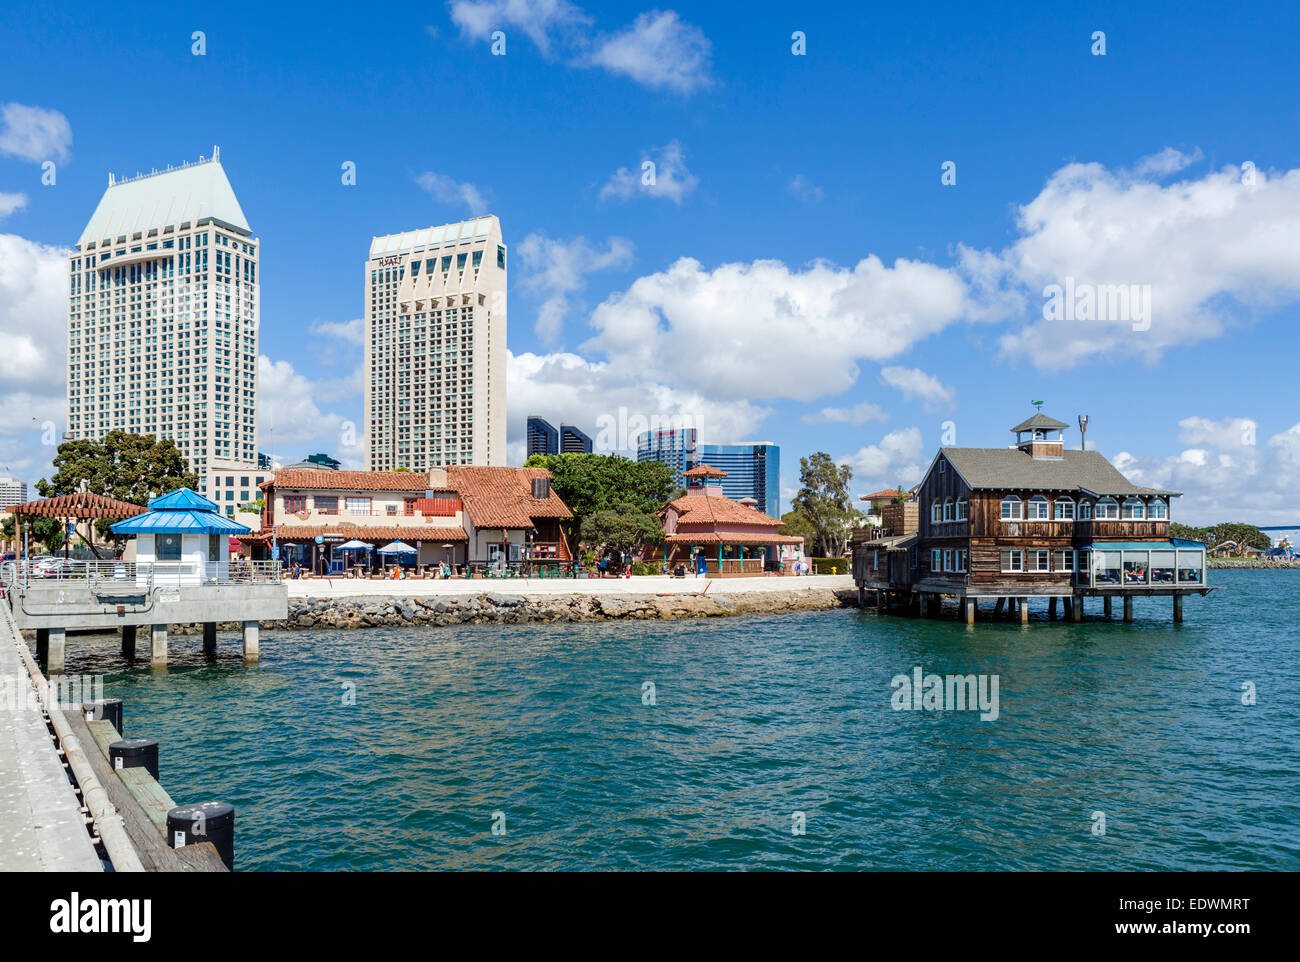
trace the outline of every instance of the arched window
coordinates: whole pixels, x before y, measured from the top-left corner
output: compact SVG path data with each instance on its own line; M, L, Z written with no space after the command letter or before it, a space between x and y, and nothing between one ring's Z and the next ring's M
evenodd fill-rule
M942 507L941 502L937 501L932 502L931 513L931 522L940 522Z
M969 518L969 505L966 496L960 496L956 503L956 520L961 521L967 521Z
M1044 520L1049 518L1049 504L1046 498L1040 495L1032 497L1028 504L1028 513L1027 517L1031 520Z
M951 498L946 498L943 503L943 521L948 522L953 520L953 503Z
M1144 519L1146 515L1144 502L1137 498L1129 498L1124 501L1122 517L1126 520L1139 520Z
M1023 516L1023 505L1021 500L1018 496L1012 495L1008 495L1002 499L1001 506L1001 520L1021 520Z
M1075 516L1075 503L1071 500L1067 498L1058 498L1054 504L1054 516L1056 520L1074 520Z
M1105 498L1097 501L1095 515L1096 519L1119 519L1119 507L1115 500L1109 498Z
M1090 520L1093 516L1093 502L1081 500L1078 505L1078 518L1081 520Z
M1166 520L1168 515L1167 508L1167 504L1164 499L1156 498L1151 500L1148 507L1148 517L1153 520Z

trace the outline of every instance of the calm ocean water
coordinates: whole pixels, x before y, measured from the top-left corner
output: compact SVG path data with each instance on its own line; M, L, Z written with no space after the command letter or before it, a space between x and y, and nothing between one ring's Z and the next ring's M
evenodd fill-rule
M126 699L127 735L160 738L162 783L178 802L220 799L236 805L238 870L593 869L954 869L1185 870L1300 869L1300 571L1212 571L1213 581L1229 589L1186 601L1186 622L1174 627L1168 601L1137 601L1135 624L1099 623L1100 601L1084 623L993 624L924 621L852 611L691 621L264 633L260 667L242 667L236 635L223 636L217 661L204 661L198 636L174 637L169 671L123 671L114 638L70 638L68 671L103 672L109 694ZM983 723L974 711L894 711L890 681L918 666L935 673L985 673L1000 676L1000 718ZM1258 704L1242 705L1242 683L1256 685ZM791 834L795 811L806 814L806 835ZM657 705L642 704L645 681L654 683ZM1095 811L1105 812L1106 834L1093 834ZM494 813L504 813L505 835L493 835ZM356 705L343 705L347 685L355 685Z

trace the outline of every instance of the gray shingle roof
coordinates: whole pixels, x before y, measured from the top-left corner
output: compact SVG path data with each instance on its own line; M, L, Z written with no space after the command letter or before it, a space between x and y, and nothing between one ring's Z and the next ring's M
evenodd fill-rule
M1035 429L1062 430L1070 427L1066 423L1058 421L1039 412L1011 429L1014 432L1030 431Z
M940 448L941 452L973 489L1033 489L1043 491L1070 491L1083 490L1100 495L1177 495L1181 493L1132 484L1098 451L1066 450L1062 459L1036 459L1016 448Z

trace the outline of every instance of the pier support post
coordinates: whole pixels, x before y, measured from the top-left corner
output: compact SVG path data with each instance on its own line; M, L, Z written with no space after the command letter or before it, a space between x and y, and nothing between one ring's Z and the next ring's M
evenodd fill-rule
M210 658L216 655L216 622L205 622L203 625L203 651L205 656Z
M64 674L65 664L66 628L60 627L48 629L48 647L46 675Z
M1104 614L1105 618L1110 619L1113 615L1113 597L1107 594L1104 598Z
M151 643L151 667L165 667L168 662L168 625L164 624L150 625Z
M865 607L865 587L860 585L857 590L857 604L860 609Z
M1003 597L998 597L995 604L993 615L995 619L1001 616L1007 599Z
M242 627L243 658L246 664L256 663L259 659L259 621L244 621Z
M45 670L48 663L49 637L49 629L43 628L36 628L35 653L38 664Z
M1028 601L1028 597L1018 597L1017 604L1019 615L1019 620L1021 625L1027 625L1029 620Z
M121 630L122 632L121 649L122 655L127 661L134 661L136 653L136 636L137 630L135 625L124 625Z
M1080 596L1075 598L1066 600L1066 608L1070 620L1077 623L1082 621L1083 607L1083 598Z
M1173 623L1183 623L1183 597L1180 593L1173 596Z
M1057 597L1052 596L1049 601L1049 620L1055 620L1057 615L1058 601Z
M976 618L976 600L973 598L964 598L965 620L967 625L974 625Z
M1133 622L1133 595L1125 595L1123 598L1123 618L1124 622Z
M941 616L942 610L942 599L940 594L931 592L928 596L928 616L932 618L937 618Z

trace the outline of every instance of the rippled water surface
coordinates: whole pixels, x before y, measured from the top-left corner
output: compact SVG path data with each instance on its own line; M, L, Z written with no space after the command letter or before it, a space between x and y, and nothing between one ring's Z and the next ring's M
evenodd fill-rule
M1083 624L1034 624L933 622L853 611L671 622L266 632L259 667L243 668L236 635L223 636L217 661L204 661L198 636L173 637L169 670L124 669L113 637L69 638L69 671L103 672L109 694L126 699L127 734L161 739L163 784L178 802L220 799L237 806L237 869L1295 869L1300 868L1300 571L1215 571L1213 581L1229 589L1186 601L1186 623L1171 625L1169 600L1138 601L1136 623L1100 622L1100 601ZM920 665L929 673L994 673L1000 678L1000 718L982 723L976 713L893 711L891 679ZM1242 682L1255 683L1259 704L1242 705ZM806 813L806 835L791 834L795 811ZM645 681L654 682L657 705L642 704ZM1106 834L1092 833L1096 811L1105 812ZM492 834L494 813L504 813L505 835ZM353 685L357 704L342 704Z

